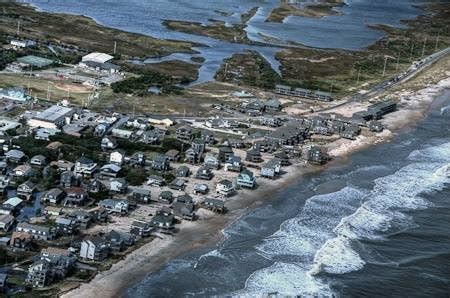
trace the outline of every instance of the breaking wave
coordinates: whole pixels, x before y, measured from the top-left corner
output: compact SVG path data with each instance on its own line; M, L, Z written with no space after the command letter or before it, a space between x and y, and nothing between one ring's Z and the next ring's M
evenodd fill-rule
M427 208L433 204L421 196L425 193L442 190L446 183L449 183L448 171L450 159L450 142L441 145L411 152L408 159L411 163L391 175L375 179L373 190L361 190L350 187L346 187L337 192L313 197L307 200L303 209L297 217L288 220L281 225L279 230L255 247L261 254L274 261L272 266L256 271L247 279L245 288L237 294L242 295L258 295L270 293L278 293L284 295L304 295L323 296L333 294L321 273L334 274L343 274L362 269L367 262L373 262L373 260L364 260L361 254L362 245L357 245L359 240L378 240L412 227L414 223L412 218L405 213L409 210L415 210Z

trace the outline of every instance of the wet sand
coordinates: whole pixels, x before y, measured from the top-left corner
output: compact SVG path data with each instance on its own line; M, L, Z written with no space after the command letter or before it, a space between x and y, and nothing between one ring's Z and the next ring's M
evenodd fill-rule
M298 183L305 175L323 171L327 167L316 167L308 165L295 165L284 168L287 173L279 179L272 181L259 179L259 189L252 191L244 191L228 201L227 206L230 211L226 214L221 216L218 215L194 222L183 222L179 227L181 231L174 236L167 236L163 239L156 239L131 253L124 259L113 265L110 270L100 273L89 283L83 284L78 288L62 296L65 297L115 297L119 296L130 287L144 279L148 274L156 271L164 264L171 260L203 247L212 246L221 241L224 229L238 219L247 212L265 203L275 196L274 194L292 183ZM450 87L450 76L436 84L413 93L409 92L399 93L400 101L399 111L386 116L382 122L389 128L373 137L362 137L354 141L346 141L338 140L333 146L332 152L335 159L343 158L354 152L368 147L373 144L387 141L394 136L397 131L407 126L412 125L425 116L434 99L445 89Z

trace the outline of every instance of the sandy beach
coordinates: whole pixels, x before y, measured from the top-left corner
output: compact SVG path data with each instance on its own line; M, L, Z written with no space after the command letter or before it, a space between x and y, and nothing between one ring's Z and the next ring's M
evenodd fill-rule
M124 259L113 265L110 270L97 274L93 280L61 296L65 297L120 297L123 291L145 278L148 274L155 271L167 262L175 258L186 254L193 250L213 245L221 240L223 235L222 231L248 211L261 205L268 201L276 192L293 183L297 183L304 175L325 170L327 167L315 167L303 164L299 164L285 168L286 174L274 181L265 180L260 182L258 189L253 191L244 191L227 202L227 206L230 211L222 216L201 216L201 219L195 222L183 222L179 227L181 231L174 236L165 235L163 239L158 238L144 245L130 254ZM362 135L355 141L341 139L332 143L328 146L329 154L336 159L343 158L354 152L374 144L389 141L401 128L412 125L425 116L435 97L439 95L443 90L450 88L450 73L440 71L439 81L434 85L430 85L417 91L402 90L394 91L391 95L400 99L398 111L391 114L382 120L387 129L375 135L368 136Z

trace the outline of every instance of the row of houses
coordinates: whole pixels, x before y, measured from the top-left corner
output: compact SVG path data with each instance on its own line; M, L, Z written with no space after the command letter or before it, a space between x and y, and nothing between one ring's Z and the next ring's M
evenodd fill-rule
M292 88L291 86L281 85L276 85L275 89L275 93L277 94L294 97L299 97L304 98L321 101L329 102L333 100L332 94L328 92L318 91L320 90L314 91L309 89L301 88Z

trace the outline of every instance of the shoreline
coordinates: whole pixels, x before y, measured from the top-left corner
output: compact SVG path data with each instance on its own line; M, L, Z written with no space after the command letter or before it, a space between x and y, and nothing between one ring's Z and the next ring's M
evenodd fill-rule
M434 101L441 93L450 88L450 76L448 72L445 79L440 80L437 84L426 87L415 92L400 91L400 106L399 110L387 116L382 122L388 127L385 131L372 137L364 137L355 141L343 142L337 145L333 163L322 167L298 164L285 168L287 173L278 180L261 183L255 191L245 191L228 201L227 205L230 211L222 216L215 216L194 222L184 222L179 226L180 232L173 237L167 236L163 239L155 239L129 254L122 260L114 264L109 270L99 273L88 283L82 284L78 287L62 295L62 297L98 296L105 297L113 297L122 296L127 289L143 281L150 274L155 272L168 262L198 249L218 245L223 239L223 231L248 212L270 201L274 193L281 191L287 186L297 183L308 175L326 171L329 166L345 162L345 159L355 152L363 150L380 143L389 141L405 128L410 127L425 117Z

